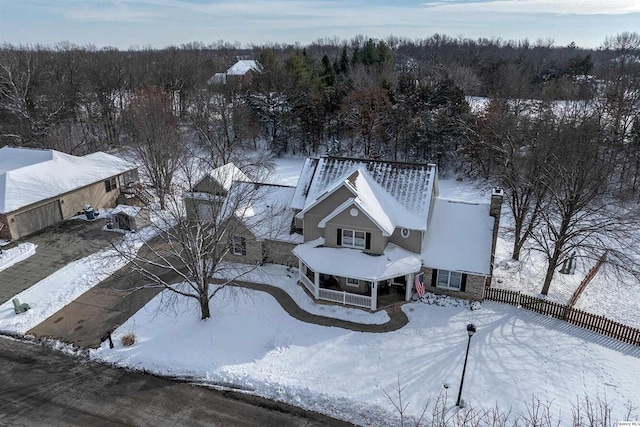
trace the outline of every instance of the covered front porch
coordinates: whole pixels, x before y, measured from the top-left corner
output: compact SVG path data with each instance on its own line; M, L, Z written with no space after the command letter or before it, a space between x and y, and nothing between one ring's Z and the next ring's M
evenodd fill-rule
M293 252L299 260L299 280L315 299L340 303L375 310L400 302L409 300L413 289L414 275L420 269L421 261L418 255L390 243L383 254L371 255L356 249L342 248L329 248L323 246L323 238L297 246Z

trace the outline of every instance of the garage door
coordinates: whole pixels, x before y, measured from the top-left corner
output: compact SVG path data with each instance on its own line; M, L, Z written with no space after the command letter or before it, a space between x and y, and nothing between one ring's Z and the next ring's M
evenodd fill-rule
M57 200L44 205L43 205L20 214L16 215L15 219L16 223L16 229L19 237L21 237L39 230L62 220L62 215L59 203Z

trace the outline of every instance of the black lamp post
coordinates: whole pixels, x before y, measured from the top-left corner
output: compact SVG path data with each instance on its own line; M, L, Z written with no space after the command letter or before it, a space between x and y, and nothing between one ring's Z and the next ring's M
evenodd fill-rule
M465 358L463 370L460 385L456 406L460 407L461 398L463 386L464 379L466 368L469 351L470 341L472 337L476 331L476 326L471 323L467 325L468 340Z

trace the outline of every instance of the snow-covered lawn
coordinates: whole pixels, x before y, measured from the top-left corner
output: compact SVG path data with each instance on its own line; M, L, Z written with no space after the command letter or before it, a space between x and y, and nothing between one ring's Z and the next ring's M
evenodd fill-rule
M607 273L604 266L589 284L576 304L576 308L612 319L633 327L640 327L640 283L633 278L621 279ZM537 252L523 253L520 261L511 260L513 236L509 231L511 219L505 205L502 212L501 225L496 251L496 264L492 286L512 290L518 290L526 294L541 297L540 293L546 270L546 262L543 255ZM546 299L563 304L567 304L582 280L593 266L578 261L575 273L567 276L556 272ZM472 201L488 201L490 196L488 187L479 189L477 183L467 181L459 182L454 179L442 179L439 184L441 196ZM482 190L487 190L483 195Z
M184 298L175 312L159 310L160 295L115 332L116 346L113 350L104 345L91 353L93 358L116 364L170 375L191 377L200 381L230 386L361 424L366 417L376 425L393 424L396 420L392 405L385 397L384 392L392 393L399 377L410 414L418 415L429 396L437 397L448 384L448 407L453 412L467 341L466 324L473 321L479 329L472 339L463 395L469 405L488 408L497 403L504 410L525 413L533 395L552 404L552 412L566 421L570 418L571 404L584 395L606 397L614 406L614 420L625 415L624 403L629 399L639 402L640 366L640 349L613 341L553 319L501 304L485 302L475 311L450 299L436 299L441 305L418 302L402 306L410 320L408 325L395 332L377 334L358 332L303 323L289 316L270 294L251 290L233 299L225 290L221 305L215 305L213 319L201 322L194 304ZM132 347L123 347L117 338L126 333L134 333L138 341Z
M106 344L91 353L91 358L161 374L189 377L202 382L233 387L361 424L366 420L373 425L397 424L396 412L384 393L392 394L399 379L409 414L418 415L428 398L447 393L447 410L453 413L467 343L466 324L473 321L479 329L472 339L463 394L469 406L490 408L497 403L504 412L526 413L533 396L551 404L552 413L567 423L577 397L604 398L613 405L613 420L623 419L627 399L640 406L640 348L629 346L556 320L502 304L486 302L469 310L469 305L449 298L432 297L402 306L411 322L398 331L380 334L359 332L304 323L289 316L269 293L247 290L232 297L227 287L213 302L213 319L200 322L197 307L191 299L179 299L173 310L162 309L161 294L114 332L116 347L110 350ZM69 265L17 296L32 306L31 311L16 317L9 302L0 306L0 329L24 333L120 267L105 250ZM388 318L385 312L372 314L364 311L338 306L316 305L295 282L297 271L278 266L266 266L248 274L244 279L282 288L303 308L312 313L362 323L384 323ZM543 263L532 255L519 263L509 262L509 237L506 225L500 233L495 274L501 286L537 295ZM626 293L600 290L597 278L583 295L579 307L630 323L639 322L640 290L628 285ZM471 183L442 178L439 191L443 197L487 202L490 192L482 193ZM549 299L565 302L590 266L579 266L575 276L560 276L552 285ZM273 181L294 186L303 159L277 159L278 170ZM122 347L118 337L132 332L138 341L131 347Z
M22 261L35 254L37 246L31 243L26 242L20 244L16 247L8 249L3 249L0 255L0 271L8 268L17 263Z

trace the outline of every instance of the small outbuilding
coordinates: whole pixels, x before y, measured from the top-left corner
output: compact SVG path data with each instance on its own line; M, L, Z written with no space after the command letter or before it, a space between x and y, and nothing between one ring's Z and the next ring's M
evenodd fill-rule
M111 219L110 223L112 228L122 230L135 232L144 227L150 224L150 218L149 209L147 208L125 205L119 205L111 211Z

